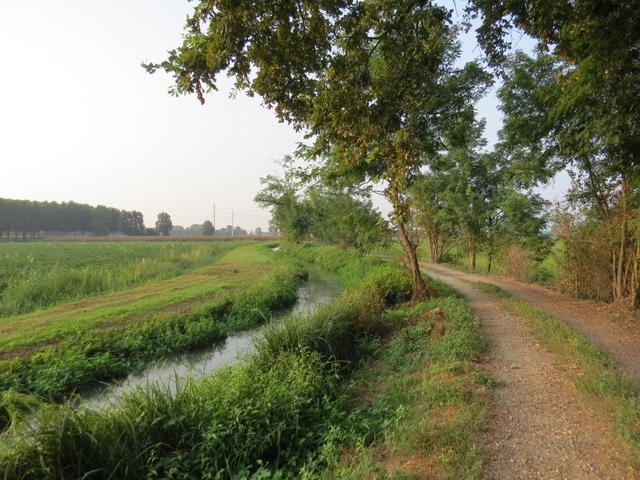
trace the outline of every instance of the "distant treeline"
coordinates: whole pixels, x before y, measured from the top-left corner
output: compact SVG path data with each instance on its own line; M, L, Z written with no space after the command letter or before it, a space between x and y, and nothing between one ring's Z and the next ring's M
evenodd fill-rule
M145 228L143 214L137 211L129 211L103 206L93 206L71 202L40 202L36 201L4 199L0 198L0 238L24 238L41 234L56 234L91 233L95 235L107 235L111 233L120 232L126 235L145 235Z

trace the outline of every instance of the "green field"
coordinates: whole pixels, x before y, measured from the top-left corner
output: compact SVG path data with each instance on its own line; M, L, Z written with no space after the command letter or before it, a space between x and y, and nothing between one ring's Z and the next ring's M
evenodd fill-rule
M245 361L205 377L185 382L174 395L155 385L133 391L108 411L77 410L68 405L44 405L37 410L31 428L9 429L0 444L0 477L8 478L147 478L362 478L373 472L385 475L376 478L420 478L405 459L417 458L429 465L435 478L475 478L482 467L481 453L476 446L484 421L484 391L493 381L477 370L474 363L487 344L463 299L444 285L432 281L436 297L417 304L405 303L412 291L406 271L398 264L329 247L306 245L293 247L278 255L261 246L241 246L223 257L213 268L246 263L277 269L297 260L333 273L346 288L342 297L310 314L290 317L282 323L270 325ZM272 292L282 283L266 283L267 275L259 284Z
M0 317L0 394L16 393L34 395L42 401L61 401L73 392L99 382L119 378L153 360L157 360L174 353L190 351L222 340L231 332L251 327L264 321L273 313L294 303L299 280L305 273L301 265L290 257L271 250L272 244L255 242L225 243L220 246L209 244L204 248L195 244L184 254L197 258L196 251L208 257L208 264L164 280L150 280L139 286L69 302L25 314ZM34 250L48 253L59 261L63 252L67 253L75 247L105 259L117 260L113 249L121 245L45 245L33 244ZM159 258L165 258L173 245L153 242L137 252L152 252ZM12 407L3 402L0 411L0 424L7 422Z
M62 242L44 243L0 243L0 317L29 312L70 301L120 290L152 281L171 278L211 263L225 253L238 246L239 242L98 242L66 243Z

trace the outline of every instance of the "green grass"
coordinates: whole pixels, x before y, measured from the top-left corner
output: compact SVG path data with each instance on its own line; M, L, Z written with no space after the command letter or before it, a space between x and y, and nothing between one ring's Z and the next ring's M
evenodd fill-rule
M207 265L237 246L239 242L167 242L100 242L66 243L62 242L17 244L13 243L0 243L0 317L24 313L66 302L117 291L151 281L172 278L193 269Z
M147 284L142 286L26 314L0 318L0 355L6 358L47 344L57 343L68 336L97 329L106 329L139 322L166 310L188 312L197 304L223 298L231 291L258 282L276 266L274 259L281 258L270 251L267 244L245 244L234 247L212 265L166 280Z
M298 280L306 274L301 266L285 256L271 252L268 245L251 245L238 246L217 264L202 271L184 275L178 279L183 288L177 288L178 278L152 285L158 293L151 297L151 287L140 287L130 292L114 306L109 296L91 308L67 309L67 316L59 316L61 307L47 318L44 311L37 314L44 317L41 329L25 327L24 321L13 324L13 335L4 340L3 346L28 345L31 349L0 361L0 392L6 400L0 410L0 425L6 423L11 412L20 413L11 403L18 393L18 405L23 401L21 394L29 394L43 401L62 401L74 392L96 383L119 378L153 360L202 347L224 339L229 332L245 329L261 323L273 313L295 303ZM44 337L56 342L40 343ZM202 286L190 285L202 280ZM7 324L11 317L2 320ZM168 301L178 298L178 303Z
M479 331L479 325L463 299L449 296L434 299L388 312L387 322L402 325L382 344L375 338L369 340L369 348L375 352L355 374L347 391L351 409L345 421L333 427L323 447L324 477L349 479L372 478L479 478L482 470L483 459L477 443L484 424L486 406L485 391L496 383L474 365L475 360L487 347L486 341Z
M401 266L328 248L303 246L290 253L336 273L343 283L350 285L341 298L308 316L297 316L267 330L263 339L257 342L255 352L240 363L200 380L185 381L174 396L157 387L146 387L124 397L121 404L101 413L75 410L67 405L50 405L36 412L38 420L14 425L0 444L0 478L319 478L343 478L339 472L353 472L361 464L345 462L354 447L363 459L374 450L391 446L403 452L415 452L433 459L443 475L453 478L473 478L481 468L481 458L474 444L483 416L481 393L487 379L473 368L473 361L486 344L478 332L478 324L460 297L446 296L413 306L402 304L410 295L410 280Z
M635 469L640 468L640 389L624 376L616 367L614 363L606 353L595 346L582 334L574 330L565 323L527 302L514 297L499 287L479 281L476 286L483 291L498 296L507 310L527 321L533 328L534 333L539 342L556 355L560 363L571 376L572 380L583 395L597 406L598 410L608 417L614 427L625 439L635 453Z

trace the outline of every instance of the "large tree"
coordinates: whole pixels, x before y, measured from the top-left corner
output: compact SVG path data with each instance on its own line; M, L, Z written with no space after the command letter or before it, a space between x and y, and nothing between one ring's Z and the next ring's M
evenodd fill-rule
M127 235L144 235L145 231L145 227L143 214L138 211L125 211L121 211L120 222L121 222L120 227L121 231Z
M202 225L201 230L201 235L206 236L211 236L215 234L215 229L212 222L209 220L205 220Z
M617 230L610 240L613 299L628 299L633 305L640 302L640 233L636 227L640 190L640 33L640 9L635 1L569 0L540 1L516 0L471 0L468 11L483 18L477 36L496 65L506 66L507 84L502 95L507 117L505 132L510 152L528 152L542 162L553 160L564 166L570 165L577 173L574 192L593 206L592 213ZM522 54L508 60L509 34L517 27L537 40L541 55L539 59L527 59Z
M204 102L203 89L216 89L218 73L224 72L233 77L237 88L262 97L266 105L274 108L278 117L307 132L311 145L307 152L314 157L325 159L337 174L354 182L384 182L386 196L393 208L392 217L404 250L406 263L411 272L415 299L424 296L427 287L421 277L415 247L408 235L406 226L410 219L408 190L418 172L443 145L443 138L453 130L462 129L473 119L473 103L482 92L488 78L475 63L459 69L454 67L458 52L456 29L451 23L450 12L428 0L351 0L234 2L201 0L187 23L187 29L182 45L171 52L167 60L158 65L147 65L151 72L161 67L175 76L174 94L194 93Z
M157 219L155 224L156 230L164 236L168 236L171 231L173 227L172 221L170 215L165 212L161 212L157 215Z

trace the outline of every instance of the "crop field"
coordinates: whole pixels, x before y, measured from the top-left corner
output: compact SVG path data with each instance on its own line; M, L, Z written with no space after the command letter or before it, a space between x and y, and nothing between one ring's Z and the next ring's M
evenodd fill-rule
M225 253L238 246L239 242L92 242L74 243L56 242L52 243L0 244L0 317L29 312L66 302L120 290L153 281L171 278L197 268L210 264Z
M270 314L295 303L298 280L306 273L292 258L272 251L269 243L245 242L201 245L189 244L183 249L174 245L155 243L151 244L130 245L112 244L71 245L21 245L20 254L40 259L42 266L48 262L66 269L85 268L93 274L108 265L119 264L125 272L128 266L140 263L133 252L163 261L169 258L185 258L183 265L178 260L170 278L144 282L140 285L100 295L95 292L90 296L23 314L0 317L0 393L9 391L32 395L47 401L60 401L72 392L97 382L119 378L151 361L175 353L193 350L223 339L231 332L251 327L264 321ZM92 253L96 265L85 264L83 253ZM0 407L0 424L7 420L5 411ZM122 246L125 259L120 259L117 253ZM45 277L48 270L43 266L38 270ZM31 246L34 253L26 253Z

